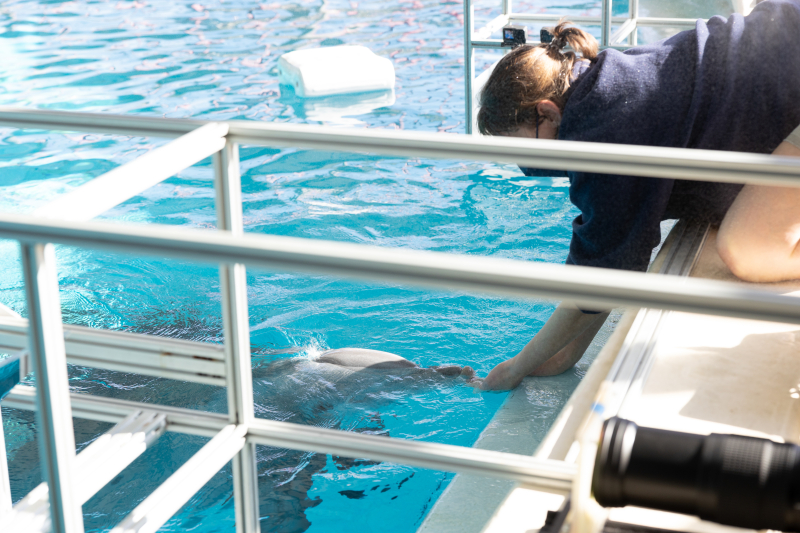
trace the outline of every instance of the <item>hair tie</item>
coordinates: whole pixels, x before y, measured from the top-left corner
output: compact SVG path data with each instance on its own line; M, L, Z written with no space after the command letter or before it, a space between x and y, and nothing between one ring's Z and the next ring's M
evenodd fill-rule
M559 52L561 52L567 44L566 39L561 36L554 37L548 45L548 47Z

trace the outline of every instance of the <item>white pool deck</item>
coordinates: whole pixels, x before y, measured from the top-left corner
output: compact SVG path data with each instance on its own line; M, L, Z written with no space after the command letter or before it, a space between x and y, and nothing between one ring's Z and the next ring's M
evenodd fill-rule
M622 404L619 415L645 426L703 434L732 433L764 437L779 441L800 442L800 326L675 312L663 313L657 329L648 342L652 351L649 369L642 374L641 386L632 388ZM597 389L609 373L614 360L637 333L634 321L639 310L626 310L608 338L582 381L538 449L533 435L538 423L530 415L528 396L540 386L540 378L529 378L512 393L476 443L476 447L530 454L543 458L564 459L575 454L576 448L570 448L583 415L595 399ZM535 532L542 526L548 509L557 509L563 501L563 496L547 494L509 483L457 475L418 530L422 533L516 533ZM721 526L691 517L636 508L612 510L609 516L611 520L671 530L704 533L740 532L745 530ZM723 264L715 249L715 231L712 227L688 273L693 277L738 281ZM800 281L760 286L784 294L800 294ZM681 238L670 237L650 270L658 270L670 248L679 246Z

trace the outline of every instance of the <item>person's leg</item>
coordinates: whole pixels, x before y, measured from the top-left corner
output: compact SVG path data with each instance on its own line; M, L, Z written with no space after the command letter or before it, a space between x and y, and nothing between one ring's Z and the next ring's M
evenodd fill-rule
M595 321L587 327L585 331L551 358L531 372L528 376L552 376L562 373L571 368L580 360L609 315L609 310L596 315Z
M721 224L717 238L717 249L720 256L733 273L742 280L753 282L773 282L800 278L800 188L746 185L739 194ZM788 142L783 142L772 155L800 156L800 147Z

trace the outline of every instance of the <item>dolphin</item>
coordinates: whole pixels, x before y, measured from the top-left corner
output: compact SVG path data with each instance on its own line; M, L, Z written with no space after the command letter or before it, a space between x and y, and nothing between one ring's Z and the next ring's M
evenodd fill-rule
M473 370L470 366L447 365L424 368L398 355L392 353L376 350L357 348L340 348L326 351L312 361L317 363L333 365L355 370L386 370L413 369L423 372L435 372L448 377L462 376L466 378L471 378L475 375Z
M424 368L394 353L360 348L329 349L316 356L292 356L305 348L286 351L261 351L267 355L253 359L253 385L256 415L263 418L376 435L388 435L395 419L388 427L381 412L387 405L405 396L420 394L436 387L448 387L474 375L471 368L452 365ZM323 501L310 492L316 475L333 469L337 472L378 464L372 461L263 446L257 448L259 486L259 504L262 530L301 533L311 526L308 511ZM98 513L86 521L94 528L110 528L158 485L164 472L172 471L194 454L199 444L184 435L167 433L156 442L146 462L124 470L116 485L109 485L95 497L92 504ZM225 412L227 399L225 389L194 383L174 383L165 388L165 380L142 381L138 375L96 370L93 375L103 379L80 379L82 390L94 394L113 394L129 400L168 404L180 401L179 406ZM38 484L40 477L30 473L39 471L38 447L34 438L13 451L9 464L12 480L26 492ZM228 469L227 474L213 478L208 484L200 510L226 502L230 473ZM86 445L108 428L104 422L75 419L76 443ZM11 419L33 426L35 413L14 411ZM359 499L365 496L358 491L344 491L326 497ZM380 491L399 491L401 483L382 483ZM119 500L118 486L126 486L125 502Z
M384 405L408 396L419 395L438 387L448 387L472 378L474 374L473 368L454 365L423 367L399 355L383 351L351 347L324 351L318 355L278 358L266 357L253 363L253 384L257 416L314 426L347 430L360 433L389 435L382 413ZM321 499L309 497L314 475L330 468L328 455L272 448L259 448L259 480L264 486L260 493L261 530L302 532L311 525L305 511L321 503ZM370 461L331 456L337 471L376 463ZM387 484L382 490L391 490Z

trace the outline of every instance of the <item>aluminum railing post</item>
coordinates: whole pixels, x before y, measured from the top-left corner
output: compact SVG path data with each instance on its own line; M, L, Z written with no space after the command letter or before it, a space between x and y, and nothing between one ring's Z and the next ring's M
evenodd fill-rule
M609 41L611 34L612 12L612 0L602 0L601 9L601 47L605 47L609 46Z
M502 3L502 13L505 15L511 15L513 7L512 6L512 0L503 0Z
M54 248L52 244L23 244L21 248L29 322L29 349L36 382L37 402L36 416L40 457L43 476L48 483L50 498L50 509L53 533L83 533L82 508L76 497L73 485L73 473L76 454L70 401L66 359Z
M639 15L639 0L630 0L630 7L629 5L630 12L630 18L638 21ZM636 46L638 43L638 23L629 36L628 43L632 46Z
M465 99L465 133L470 135L473 131L473 93L474 71L474 51L472 43L473 38L474 24L473 18L474 10L471 0L464 0L463 14L464 26L464 50L465 54L464 65Z
M220 282L223 311L224 340L225 344L229 418L232 423L239 425L248 425L254 420L254 405L252 383L248 309L245 264L221 264L220 269ZM214 158L218 229L231 232L234 236L243 234L241 187L238 147L235 143L227 142L225 146ZM233 457L233 478L236 520L237 533L256 533L260 532L258 487L255 444L249 442Z

